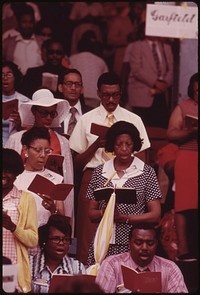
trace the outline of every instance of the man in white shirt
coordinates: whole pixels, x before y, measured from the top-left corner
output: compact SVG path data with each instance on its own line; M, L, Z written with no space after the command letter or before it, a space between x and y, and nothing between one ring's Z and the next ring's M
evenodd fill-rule
M108 72L100 76L97 83L97 92L100 98L101 102L100 106L81 116L78 121L69 139L70 148L72 149L74 157L74 170L84 170L79 194L77 218L76 220L77 224L77 259L86 264L89 246L94 234L95 228L95 224L92 224L88 216L88 201L85 196L90 179L94 168L103 163L103 149L105 141L98 137L90 133L91 124L96 123L100 125L108 125L108 120L107 115L111 113L114 117L114 122L122 120L132 123L136 126L140 133L140 136L144 141L142 148L140 152L150 147L150 143L143 123L139 116L119 106L121 95L121 81L116 73ZM144 152L139 154L144 157Z

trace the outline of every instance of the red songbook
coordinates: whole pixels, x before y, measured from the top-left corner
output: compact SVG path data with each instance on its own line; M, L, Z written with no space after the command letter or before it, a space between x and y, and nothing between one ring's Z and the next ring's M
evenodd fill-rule
M91 126L90 133L96 135L100 137L105 138L106 135L109 128L109 127L103 125L95 124L97 123L92 123Z
M38 193L42 195L43 194L50 196L53 200L60 200L64 201L74 186L73 184L67 184L63 183L55 184L51 181L44 177L38 174L37 174L31 183L28 188L28 190L38 194Z
M13 100L6 101L2 103L2 115L4 120L7 120L12 112L15 110L18 111L18 100L16 99L11 99Z
M198 118L197 116L193 116L188 114L186 114L185 119L185 126L190 129L190 128L197 127L198 127Z
M96 276L92 275L82 274L79 275L65 274L55 275L53 275L51 280L48 293L56 293L54 294L61 293L71 293L73 288L76 284L82 284L86 283L87 285L90 284L94 284Z
M48 156L47 161L45 167L46 168L57 173L61 175L63 175L63 167L62 167L64 159L64 156L57 154L51 154L49 155Z
M152 272L148 271L144 272L138 272L135 270L127 266L123 265L121 265L122 272L124 284L124 287L130 290L135 293L135 292L146 293L161 293L162 291L161 276L161 272Z

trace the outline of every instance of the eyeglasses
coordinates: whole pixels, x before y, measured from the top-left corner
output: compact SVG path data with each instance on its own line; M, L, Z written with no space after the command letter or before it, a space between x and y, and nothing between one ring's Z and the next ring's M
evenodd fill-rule
M64 245L65 244L70 244L71 242L71 238L67 237L61 237L55 236L57 237L52 237L48 239L51 241L53 242L51 243L58 244L62 241Z
M58 55L62 55L63 53L63 51L61 50L57 50L49 49L47 52L48 54L53 55L54 54Z
M63 81L63 82L66 86L71 88L74 84L76 88L80 88L82 86L82 82L78 82L68 81Z
M29 144L28 148L32 148L37 154L42 154L44 152L45 155L48 155L52 153L52 149L50 148L34 147L30 145Z
M110 99L108 98L113 97L115 99L119 99L121 95L121 93L119 92L116 92L112 93L102 93L101 96L103 99Z
M54 118L58 116L58 115L57 111L51 111L51 112L43 110L36 109L37 113L38 111L42 118L48 117L46 116L50 115L51 118Z
M2 73L2 79L7 78L5 77L9 78L13 78L14 76L15 75L11 72L7 72L9 73Z

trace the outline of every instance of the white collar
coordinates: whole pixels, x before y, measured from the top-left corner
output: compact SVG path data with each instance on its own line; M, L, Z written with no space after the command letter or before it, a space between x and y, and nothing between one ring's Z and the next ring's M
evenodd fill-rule
M131 164L126 170L127 179L128 178L129 178L137 176L143 173L144 166L144 162L139 159L138 157L134 156L134 158ZM102 173L103 175L104 176L109 179L114 173L115 172L114 163L114 158L106 162L105 163L103 167ZM119 177L116 175L112 177L114 179Z

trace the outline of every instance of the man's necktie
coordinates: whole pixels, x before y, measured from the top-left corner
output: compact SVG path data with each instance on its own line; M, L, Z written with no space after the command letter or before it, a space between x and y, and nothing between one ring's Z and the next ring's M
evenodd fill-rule
M67 134L70 135L71 135L72 132L77 122L75 115L77 110L75 107L72 107L70 110L71 116L69 121Z
M102 161L105 162L111 159L112 157L113 159L113 153L109 152L106 152L104 148L102 150ZM114 115L112 113L108 113L107 116L107 126L110 127L113 125L114 121Z
M112 113L108 113L107 116L107 126L110 127L113 125L114 121L114 115Z
M157 48L156 48L157 46L155 42L153 42L152 45L152 51L156 66L158 78L161 76L161 67L159 57L157 52Z

